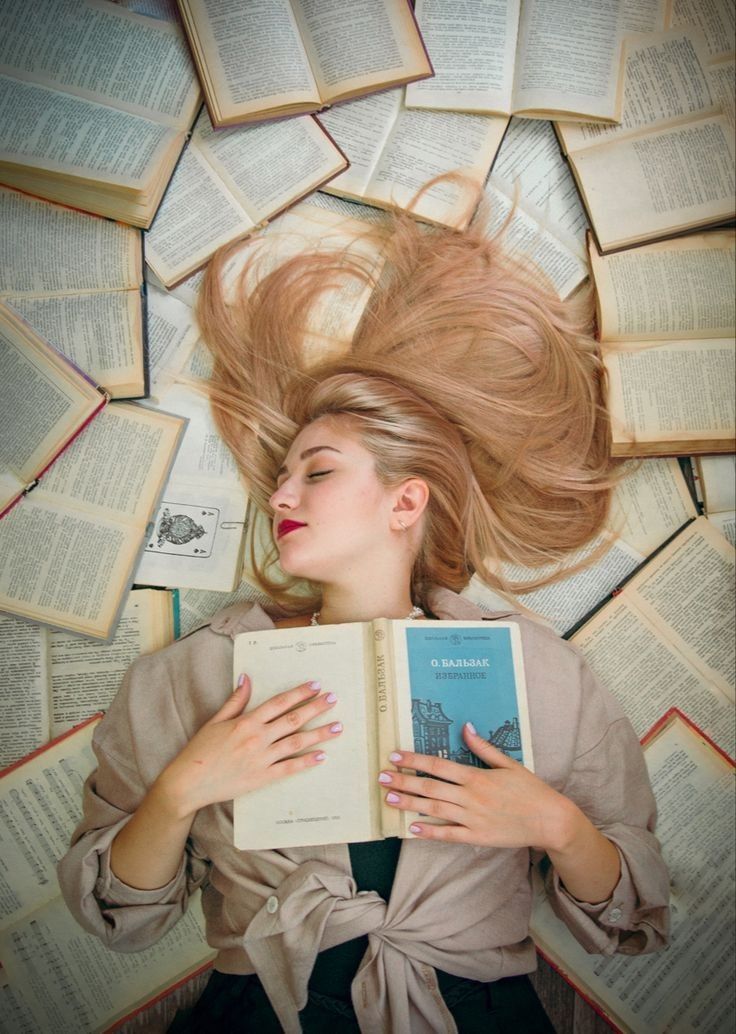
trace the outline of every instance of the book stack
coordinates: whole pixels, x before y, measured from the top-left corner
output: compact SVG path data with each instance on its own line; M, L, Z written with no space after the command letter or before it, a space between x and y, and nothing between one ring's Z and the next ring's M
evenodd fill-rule
M107 708L131 660L188 633L232 602L263 599L248 568L248 538L266 549L235 465L212 423L205 386L211 363L194 314L207 263L218 247L237 243L225 274L231 291L248 255L259 274L304 249L354 254L375 283L385 261L374 228L394 206L429 224L460 228L479 220L562 299L591 283L613 422L612 452L627 463L605 531L541 589L535 584L548 572L497 564L508 592L494 595L474 577L465 594L487 610L515 608L573 640L642 735L660 811L659 831L674 878L675 936L669 953L647 960L588 960L538 894L532 930L545 957L620 1031L720 1031L732 1009L725 868L733 853L728 822L734 751L733 584L736 498L734 383L735 275L733 3L511 0L461 5L448 0L269 0L268 4L191 0L5 0L0 6L0 676L4 702L0 740L2 839L8 892L0 916L0 1030L165 1030L177 1009L196 998L211 963L199 903L156 948L121 961L74 925L61 904L53 870L79 814L81 784L95 765L89 745L97 714ZM370 283L347 278L324 294L304 330L310 359L345 353L370 297ZM240 816L244 847L272 846L265 827L252 836L247 801ZM357 836L383 836L367 793Z

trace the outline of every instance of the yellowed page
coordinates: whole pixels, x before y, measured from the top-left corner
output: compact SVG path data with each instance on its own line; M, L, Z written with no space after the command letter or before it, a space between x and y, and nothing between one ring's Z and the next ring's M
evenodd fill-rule
M182 0L180 7L202 74L209 100L214 103L216 119L248 119L260 115L265 118L272 109L302 104L320 107L319 92L302 43L290 0L251 0L247 3L224 4L219 0Z
M736 349L733 339L658 342L603 347L603 356L609 377L609 400L614 441L625 443L689 442L733 439L736 410L733 390Z
M726 540L736 549L736 510L731 510L708 514L707 519Z
M571 157L599 243L604 251L729 219L734 216L734 140L725 116L713 116L647 134L589 148Z
M7 295L2 299L23 317L35 331L71 360L114 398L142 397L144 393L145 377L144 369L142 297L138 289L132 290L42 296L22 295Z
M700 487L703 497L704 506L709 515L721 511L731 511L736 509L736 454L712 456L700 456L695 459L696 473L700 481Z
M732 767L679 720L645 748L645 756L658 807L657 833L672 880L672 940L666 951L644 956L617 955L608 958L587 954L546 902L541 884L537 881L531 931L538 944L587 995L605 1007L620 1030L632 1034L666 1031L681 1034L695 1030L708 1034L719 1034L729 1028L734 1009L733 895L732 890L734 823Z
M149 284L147 299L147 322L148 354L151 398L155 401L172 385L188 360L199 336L199 330L192 308L178 298L164 290Z
M581 150L591 144L619 139L644 128L661 127L684 117L720 112L719 100L711 93L704 37L698 29L674 29L628 41L625 79L623 116L620 124L612 125L564 122L558 125L567 153Z
M697 517L697 511L685 479L677 459L672 457L662 458L653 457L630 463L624 476L614 490L608 524L627 544L644 556L650 555L688 521Z
M733 334L736 323L736 236L733 231L697 234L644 246L601 257L592 241L589 247L591 267L599 303L599 333L604 341L637 341L677 339L721 338Z
M178 25L155 20L130 12L102 0L79 0L75 3L60 3L55 0L3 0L3 33L0 39L0 71L23 76L58 90L160 121L184 129L192 119L199 94L195 73L183 33Z
M732 0L669 0L669 24L674 26L687 25L700 27L705 34L709 53L712 58L733 54L736 31L736 11Z
M520 7L520 0L470 0L459 5L449 0L417 0L415 10L417 20L434 67L435 77L408 85L406 99L407 107L509 115L512 109L512 89Z
M39 294L68 293L79 291L137 289L142 278L142 253L140 232L131 227L98 218L5 188L0 188L0 294L28 292Z
M428 75L431 70L408 3L401 0L343 0L338 3L327 0L293 0L293 9L323 102L331 102L387 86L400 84L419 75Z
M11 310L0 303L0 454L0 469L11 474L25 485L31 483L101 405L102 397L95 387L57 354L44 340L40 338ZM0 512L12 497L0 498Z
M87 638L60 631L49 631L49 652L51 695L51 736L58 736L97 712L108 709L122 682L128 667L139 656L162 648L172 642L174 637L172 592L149 589L137 589L129 593L112 641L101 644Z
M6 164L72 175L105 184L119 184L131 191L144 188L156 169L162 164L180 134L174 129L159 122L25 81L0 74L0 182L20 186L29 182L23 179L18 183L4 171Z
M60 896L0 934L3 967L12 987L19 990L27 1006L33 1013L37 1030L80 1029L80 1015L86 1018L89 1030L102 1030L215 956L204 939L204 922L198 893L193 898L186 913L173 929L151 947L135 953L121 953L110 950L97 937L82 930ZM32 964L50 950L54 959L54 965L40 966Z
M507 118L456 113L410 110L403 108L392 128L366 190L366 199L385 206L396 204L407 209L418 191L430 180L445 173L459 173L468 178L470 184L439 183L431 187L411 209L412 213L431 222L458 227L467 225L474 212L475 187L484 184L507 125Z
M252 681L251 706L309 680L319 680L325 693L334 692L339 700L327 719L323 717L304 727L309 728L331 720L344 722L342 735L319 747L329 755L323 764L309 767L289 778L288 795L278 780L235 800L233 813L235 846L244 849L263 849L376 839L380 832L374 826L372 800L377 799L374 750L376 723L372 678L368 680L368 670L373 667L372 648L368 664L365 658L367 625L355 624L288 629L239 635L234 641L234 685L240 671L247 671ZM334 791L340 786L339 801Z
M3 688L3 706L0 712L0 769L10 765L47 742L50 737L50 692L48 631L35 624L7 615L0 614L0 684Z
M249 215L258 223L267 219L315 189L346 166L345 160L317 121L309 115L250 127L238 127L217 131L213 130L209 120L204 113L196 125L194 140L206 158Z
M521 9L512 101L513 111L522 114L535 113L543 117L553 112L569 116L616 121L620 119L624 64L623 41L623 0L602 0L594 5L582 5L576 0L560 0L553 4L546 0L524 0Z
M329 111L321 113L319 120L349 159L350 166L323 188L328 192L361 198L365 193L384 146L399 115L402 105L402 89L388 91L340 105Z
M24 761L0 779L0 827L3 846L3 876L7 890L0 900L0 930L27 917L36 909L59 895L55 864L67 850L72 832L82 813L82 788L84 781L96 766L91 744L95 721L31 758Z
M732 58L726 58L708 65L707 72L711 94L715 102L720 104L724 114L728 119L734 132L736 132L736 60Z

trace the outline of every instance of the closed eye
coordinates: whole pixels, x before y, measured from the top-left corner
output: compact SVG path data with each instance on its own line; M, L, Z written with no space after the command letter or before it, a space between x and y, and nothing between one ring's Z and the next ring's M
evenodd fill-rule
M333 472L332 468L327 470L315 471L307 475L307 480L311 479L318 478L322 477Z

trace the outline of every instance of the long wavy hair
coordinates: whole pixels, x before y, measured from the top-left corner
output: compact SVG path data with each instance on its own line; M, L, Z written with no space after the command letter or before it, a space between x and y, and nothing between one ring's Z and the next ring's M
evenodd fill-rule
M322 416L340 420L374 456L379 480L390 486L410 477L423 477L431 488L422 544L413 567L413 601L425 605L430 584L461 590L474 572L490 588L504 592L527 591L561 577L565 558L589 542L604 526L617 473L610 457L610 427L605 402L605 374L591 333L592 307L586 294L561 302L536 267L511 258L504 249L503 230L491 238L479 220L463 231L427 228L398 211L368 231L386 259L380 277L361 251L300 253L258 275L258 252L241 244L221 250L212 260L201 292L198 315L204 337L215 358L209 392L217 427L235 456L256 512L266 515L278 468L299 428ZM371 289L370 299L345 354L313 362L305 346L321 297L350 280ZM279 572L269 530L252 537L251 567L260 587L287 610L303 610L319 600L319 586L303 587ZM503 561L545 570L522 586L511 585L500 571ZM245 262L233 287L233 257L245 247Z

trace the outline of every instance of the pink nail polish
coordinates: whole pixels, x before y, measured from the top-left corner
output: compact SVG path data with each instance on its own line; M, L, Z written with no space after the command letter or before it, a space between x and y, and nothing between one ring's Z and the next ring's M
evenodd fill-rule
M312 681L308 683L308 688L313 692L318 692L321 688L321 683L318 681Z
M392 777L389 773L385 772L381 772L378 777L378 782L385 784L389 784L393 781Z
M468 720L465 724L466 727L469 732L474 735L477 735L477 732L473 724L469 721Z
M327 695L325 699L327 703L331 704L336 702L337 700L337 696L333 693L332 692Z
M314 756L314 760L318 762L322 762L327 759L327 754L323 752L319 752Z
M387 803L395 804L399 802L400 798L398 794L391 792L389 792L386 796Z
M392 752L389 756L389 760L395 763L402 761L402 755L397 752Z
M422 832L422 828L417 825L413 824L409 826L409 831L415 834L418 834Z
M342 723L336 722L329 726L329 731L332 733L340 733L343 729Z
M247 676L246 673L241 673L238 678L237 683L237 688L241 688L243 685L245 681Z

